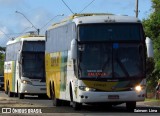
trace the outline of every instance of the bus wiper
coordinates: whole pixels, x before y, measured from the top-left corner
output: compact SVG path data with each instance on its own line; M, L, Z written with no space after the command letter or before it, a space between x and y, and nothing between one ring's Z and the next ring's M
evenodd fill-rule
M122 70L128 78L129 76L130 78L129 74L121 61L117 58L116 59Z
M102 72L103 72L105 68L108 63L110 58L108 58L105 62L102 67ZM100 75L96 77L96 79L100 78L102 75Z
M103 66L102 67L102 72L103 72L105 68L108 63L110 58L108 58L105 62Z

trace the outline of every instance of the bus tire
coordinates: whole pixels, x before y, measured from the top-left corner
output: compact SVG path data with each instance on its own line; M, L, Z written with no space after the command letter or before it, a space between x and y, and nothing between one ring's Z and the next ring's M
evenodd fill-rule
M17 85L17 94L15 91L15 97L18 97L18 83Z
M74 102L73 100L72 105L73 109L77 111L77 110L81 110L82 106L82 103Z
M14 93L9 91L8 93L8 97L13 97L14 95Z
M51 89L50 87L51 91L51 98L53 102L53 106L61 106L61 100L57 99L55 94L54 83Z
M18 93L19 100L20 99L24 99L24 94L22 93Z
M82 106L82 103L80 103L73 101L73 100L72 87L70 83L70 92L71 104L73 108L73 109L77 111L77 110L81 110Z
M10 91L9 84L8 85L7 89L8 93L8 97L13 97L14 96L13 92Z
M5 94L8 94L8 84L6 82L5 87Z
M46 94L42 94L37 96L39 97L37 98L44 99L48 99L48 96Z
M128 112L129 111L133 112L136 107L136 102L134 101L132 102L126 102L126 107Z

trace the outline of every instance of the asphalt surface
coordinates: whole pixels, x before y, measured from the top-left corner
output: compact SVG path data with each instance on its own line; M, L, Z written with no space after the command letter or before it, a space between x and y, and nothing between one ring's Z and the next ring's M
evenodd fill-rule
M17 113L15 112L19 110L13 110L16 109L27 110L28 112L28 109L37 109L42 111L36 112L36 113L42 113L40 112L44 113L40 115L45 115L43 114L46 113L46 115L68 115L70 114L70 116L75 115L73 116L79 115L77 116L86 115L88 116L93 115L115 115L119 115L130 114L132 115L140 113L140 115L143 114L148 115L155 115L159 114L160 115L160 101L156 102L158 101L150 102L151 101L145 102L137 102L137 108L133 111L135 112L128 112L125 107L125 104L122 104L117 106L113 106L112 108L105 105L83 105L82 110L78 111L73 110L72 106L66 105L58 107L54 107L52 104L52 101L48 99L43 99L39 98L36 96L26 96L25 99L19 99L14 97L10 98L3 92L5 91L0 91L0 108L12 108L13 111L15 111L11 114L14 115L13 113ZM19 116L20 115L25 115L27 114L18 113ZM6 114L2 113L4 114L2 115L8 115ZM1 109L0 114L2 111ZM35 114L34 114L34 116L37 115ZM34 113L35 113L35 112L31 112ZM159 113L157 113L158 111ZM37 114L39 115L41 114Z

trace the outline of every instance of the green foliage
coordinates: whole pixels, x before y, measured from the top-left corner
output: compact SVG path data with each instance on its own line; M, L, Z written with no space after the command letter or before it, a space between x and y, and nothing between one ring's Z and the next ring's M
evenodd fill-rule
M4 56L5 50L5 48L4 47L0 47L0 75L5 75L3 74L4 72L4 60L5 54Z
M146 67L146 73L148 77L146 78L149 78L152 73L154 69L155 63L153 58L147 58L146 63L147 64Z
M160 79L160 1L158 0L152 0L152 9L153 11L148 18L149 19L144 19L143 22L144 29L146 34L146 36L150 37L153 41L154 49L154 59L155 65L153 70L152 71L151 66L153 66L153 65L150 60L148 63L148 60L146 66L151 68L150 69L149 73L147 68L147 75L148 79L147 77L148 82L147 80L148 87L152 89L155 88L155 87L157 83L158 79Z
M3 74L4 70L4 54L0 54L0 58L1 56L0 61L0 75L5 75Z

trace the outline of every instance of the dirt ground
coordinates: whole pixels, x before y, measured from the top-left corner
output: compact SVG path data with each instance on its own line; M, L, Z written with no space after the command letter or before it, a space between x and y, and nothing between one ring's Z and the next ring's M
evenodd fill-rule
M18 101L13 98L14 99L0 97L0 107L39 107L39 105L34 104L27 102Z

